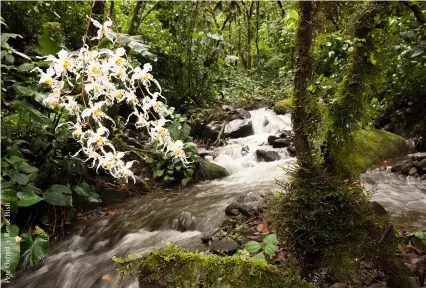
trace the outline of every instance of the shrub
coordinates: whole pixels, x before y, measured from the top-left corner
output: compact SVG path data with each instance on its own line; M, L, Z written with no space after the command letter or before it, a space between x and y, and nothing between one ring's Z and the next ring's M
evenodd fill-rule
M395 287L405 287L405 278L400 275L400 264L395 258L394 253L396 237L384 219L377 219L374 215L369 202L358 182L347 181L330 175L319 166L315 166L310 169L299 169L289 172L292 177L288 183L280 183L285 191L271 201L270 215L279 238L285 241L300 263L304 277L314 277L322 268L336 281L344 281L349 279L350 273L355 271L359 266L361 260L372 263L377 269L381 269L388 277L389 283L394 283ZM386 234L383 230L389 230Z

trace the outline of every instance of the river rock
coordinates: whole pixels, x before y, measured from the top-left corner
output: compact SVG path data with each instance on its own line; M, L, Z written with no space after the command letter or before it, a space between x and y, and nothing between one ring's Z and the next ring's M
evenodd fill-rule
M402 167L401 172L401 173L405 175L409 175L409 173L411 169L414 165L412 162L410 162L406 164Z
M217 241L213 241L211 245L212 247L213 252L220 253L230 253L234 252L239 249L239 245L236 241L229 239L224 239Z
M347 285L343 283L335 283L329 288L347 288Z
M416 153L407 155L413 159L413 160L418 161L423 161L421 160L426 159L426 152L420 152Z
M191 213L187 211L183 211L177 218L173 220L172 227L175 230L183 232L190 230L195 230L195 224L196 226L195 218Z
M221 109L222 107L222 111L223 110L228 112L233 110L233 108L231 106L227 105L222 105Z
M423 169L421 170L425 170L426 168L426 159L424 159L420 161L417 161L418 165L417 163L418 168Z
M283 139L279 138L281 139L276 139L273 143L273 148L282 148L287 147L292 143L287 139Z
M239 214L241 214L248 217L256 215L257 211L257 204L250 205L248 205L252 203L246 203L232 202L232 203L228 205L225 209L225 214L228 216L236 216Z
M411 176L412 176L416 175L418 171L416 167L412 167L409 171L408 175Z
M267 162L271 162L276 161L280 159L279 153L276 151L267 151L259 149L255 151L257 152L256 153L257 159L260 163L262 161Z
M262 123L263 127L265 127L270 123L268 118L265 116L262 118Z
M289 151L290 156L295 156L296 154L296 147L294 146L289 146L287 149L288 153Z
M206 127L203 133L203 137L208 138L214 140L216 140L220 132L221 128L221 123L217 122L218 121L213 121L206 125Z
M225 127L225 135L226 137L235 138L240 138L249 136L254 134L254 132L251 120L247 119L242 120L240 119L235 119L237 120L230 121Z
M269 135L267 140L269 145L273 145L274 141L278 139L280 137L278 137L274 135Z
M402 172L401 171L403 167L402 164L396 164L398 165L394 165L391 169L391 172L396 173Z
M229 113L228 120L230 121L238 119L246 119L251 118L251 114L247 111L243 109L237 109L230 112Z
M377 216L386 216L387 214L387 212L383 206L379 203L375 201L371 201L370 204L374 212Z
M422 181L426 181L426 174L425 174L421 176L420 179Z
M208 180L213 180L219 178L225 177L229 175L229 172L224 168L209 161L205 159L200 159L198 164L197 166L197 170L195 174L195 178L199 181Z
M235 201L241 203L247 203L264 201L261 195L251 192L250 192L246 194L242 194L237 197L236 197Z
M286 130L281 130L279 136L280 134L280 138L284 138L291 137L292 135L292 131L290 130L284 129Z

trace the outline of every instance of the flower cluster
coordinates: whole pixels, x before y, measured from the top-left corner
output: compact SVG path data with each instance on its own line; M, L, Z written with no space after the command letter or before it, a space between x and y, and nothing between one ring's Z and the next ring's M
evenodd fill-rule
M108 138L110 131L105 126L115 127L115 121L105 113L107 108L117 103L126 102L133 108L133 112L129 115L126 123L134 119L136 128L146 128L153 142L159 143L157 147L167 154L171 153L176 161L181 161L185 164L189 163L184 151L184 144L180 141L173 141L168 130L165 126L168 117L173 117L172 110L167 107L161 94L161 88L159 84L150 73L153 67L147 63L142 67L132 67L127 58L125 49L121 47L114 50L105 49L97 50L89 50L87 46L83 46L77 53L69 53L63 50L58 53L57 57L50 55L44 58L52 64L46 71L36 68L41 73L40 84L50 86L51 92L43 102L47 107L65 109L76 121L60 124L67 125L73 136L83 146L75 156L82 152L87 157L85 161L91 161L91 166L98 169L102 167L114 177L127 179L132 178L135 182L135 177L130 169L134 161L127 162L123 160L124 152L118 152ZM92 19L94 25L99 28L96 39L100 39L104 36L114 41L114 35L109 27L111 24L110 20L102 24ZM70 91L77 83L82 85L82 92L78 95L70 95ZM145 89L141 90L141 84Z

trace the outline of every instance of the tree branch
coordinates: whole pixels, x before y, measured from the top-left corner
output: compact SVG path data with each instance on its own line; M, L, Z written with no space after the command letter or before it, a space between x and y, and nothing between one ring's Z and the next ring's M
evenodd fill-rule
M403 4L411 9L415 16L418 22L422 23L420 24L424 24L426 23L426 19L419 6L415 3L411 1L402 1Z

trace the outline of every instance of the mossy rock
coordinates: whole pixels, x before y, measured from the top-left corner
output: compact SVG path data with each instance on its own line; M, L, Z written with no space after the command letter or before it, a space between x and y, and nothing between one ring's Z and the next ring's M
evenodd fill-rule
M125 258L121 258L113 257L113 260L118 263L118 270L121 275L128 276L138 277L140 282L144 284L156 284L156 287L240 287L255 288L253 287L266 288L272 287L281 288L310 288L315 286L304 281L299 278L294 271L273 265L269 264L264 260L253 258L246 258L239 255L218 257L217 255L206 255L196 252L190 252L169 243L161 250L156 250L145 256L129 256Z
M196 177L197 181L209 180L213 180L215 179L224 177L229 176L229 172L224 168L209 161L204 159L200 159L198 166L197 172L196 173Z
M276 114L280 114L282 115L288 113L290 113L292 108L292 99L288 98L289 99L285 99L278 102L274 105L274 111Z
M365 172L370 167L374 165L380 164L381 161L401 157L405 155L408 151L404 138L400 136L383 130L372 129L370 130L361 130L356 132L353 140L346 143L342 146L339 146L331 152L331 158L333 163L338 169L347 174L354 175Z

